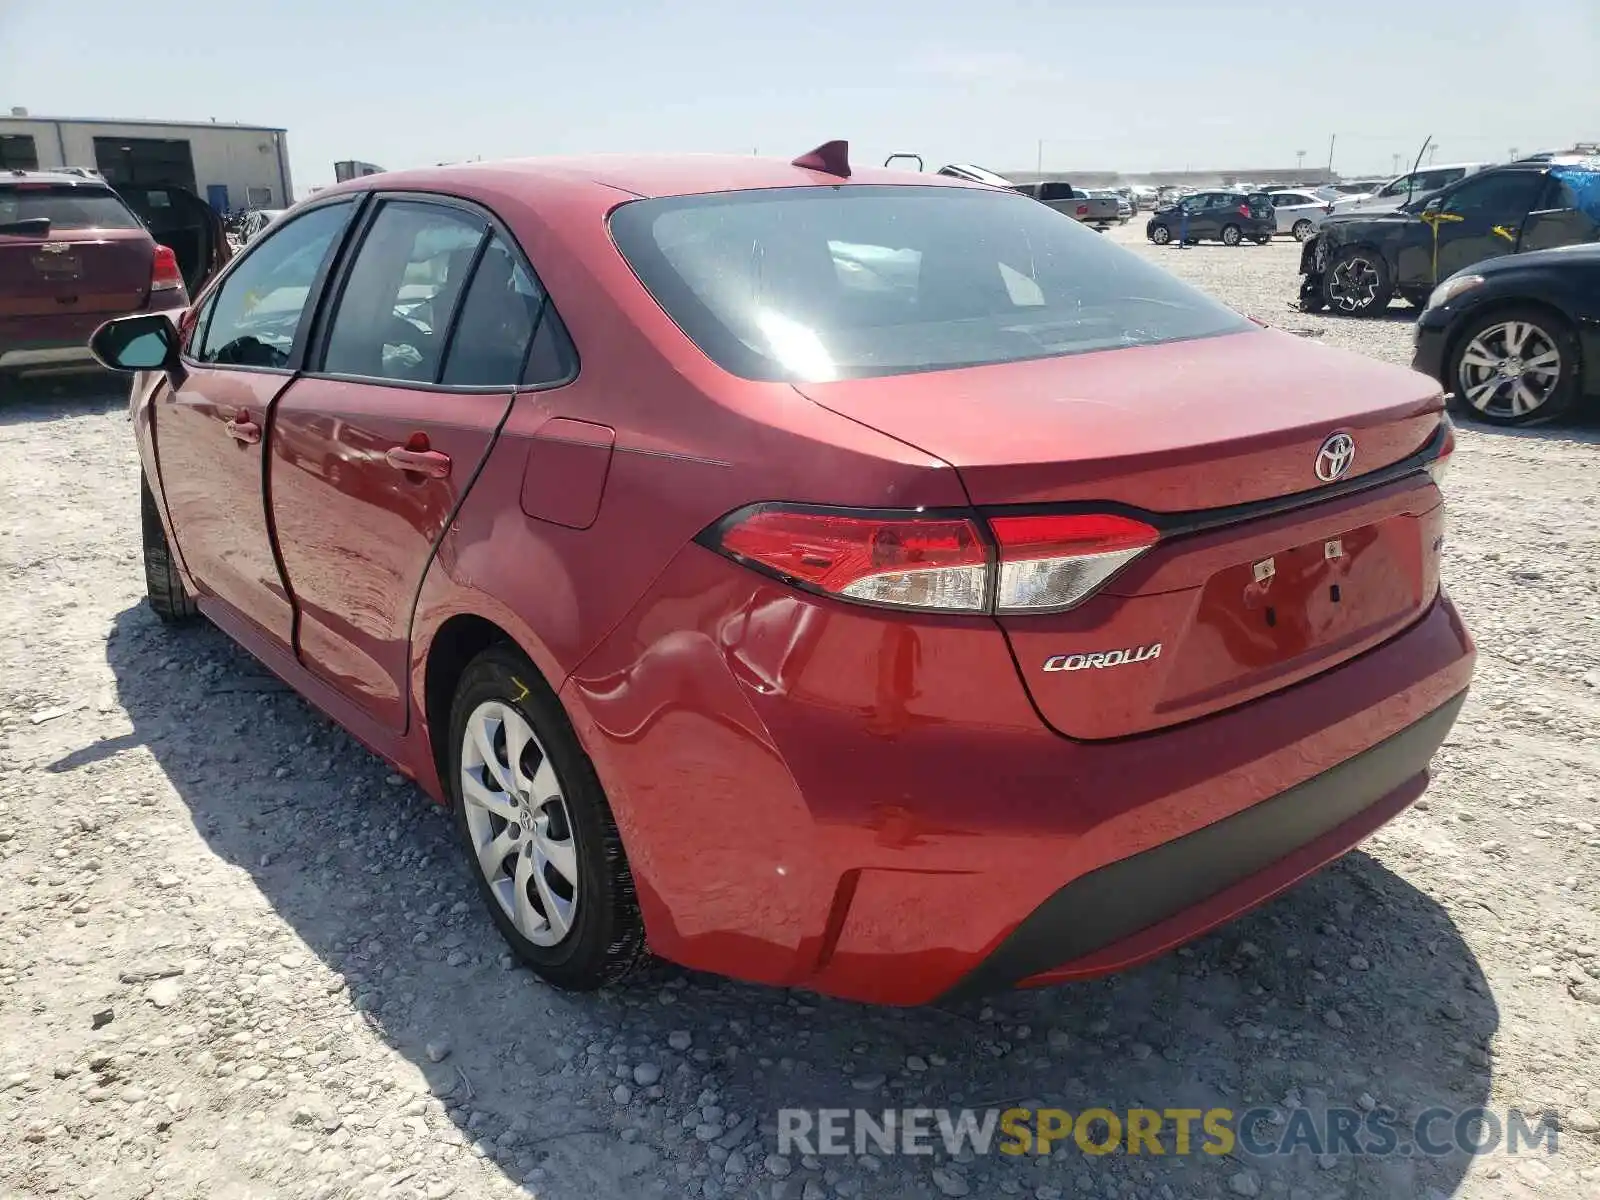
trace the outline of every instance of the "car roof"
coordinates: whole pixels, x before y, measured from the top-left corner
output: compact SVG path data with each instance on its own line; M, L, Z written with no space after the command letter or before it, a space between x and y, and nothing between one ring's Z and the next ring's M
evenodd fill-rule
M797 166L786 160L738 155L682 154L678 155L604 155L516 159L465 163L425 169L396 171L346 181L318 192L318 198L359 191L448 190L483 186L499 190L535 189L608 191L646 198L772 188L895 185L968 188L984 186L951 176L871 167L854 168L848 178Z
M79 186L106 191L110 186L103 178L71 172L14 169L0 173L0 185L11 183L28 183L78 187Z

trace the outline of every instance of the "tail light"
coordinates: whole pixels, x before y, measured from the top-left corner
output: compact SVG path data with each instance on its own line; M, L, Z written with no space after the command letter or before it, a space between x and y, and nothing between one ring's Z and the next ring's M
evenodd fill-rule
M152 262L151 291L170 290L180 288L184 283L173 249L159 243L155 248Z
M1143 522L1121 516L1101 514L994 517L989 520L998 546L998 580L994 605L997 612L1058 611L1080 602L1159 540L1158 531Z
M1441 486L1448 470L1456 445L1453 427L1448 418L1444 418L1445 437L1439 453L1426 467L1436 486Z
M1238 211L1241 216L1248 217L1252 214L1248 204L1243 203L1238 207Z
M1142 522L1117 515L1089 514L990 517L986 527L976 516L926 514L913 511L866 513L795 506L759 505L738 512L704 532L701 542L731 558L808 591L875 605L932 611L990 613L1059 611L1081 602L1158 540L1158 530Z

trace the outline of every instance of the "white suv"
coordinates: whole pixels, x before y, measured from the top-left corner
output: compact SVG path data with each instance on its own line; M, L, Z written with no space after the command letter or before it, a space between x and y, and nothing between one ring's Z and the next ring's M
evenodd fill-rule
M1410 200L1426 196L1467 176L1495 164L1482 162L1432 165L1395 178L1374 193L1333 202L1330 215L1339 215L1348 213L1394 211Z

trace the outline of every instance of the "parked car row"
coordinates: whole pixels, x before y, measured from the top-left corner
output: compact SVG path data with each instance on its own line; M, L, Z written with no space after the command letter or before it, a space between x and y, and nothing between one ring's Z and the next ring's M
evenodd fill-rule
M1397 295L1421 311L1416 328L1416 366L1439 379L1462 414L1502 424L1530 424L1562 417L1584 398L1600 391L1600 158L1554 157L1518 161L1468 172L1433 195L1404 203L1395 210L1328 215L1301 250L1300 308L1358 317L1381 314Z

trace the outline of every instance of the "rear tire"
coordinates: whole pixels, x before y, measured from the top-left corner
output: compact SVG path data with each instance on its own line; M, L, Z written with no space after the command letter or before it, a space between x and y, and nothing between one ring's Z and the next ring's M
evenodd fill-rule
M1292 235L1298 243L1303 243L1311 237L1315 230L1313 223L1307 219L1301 219L1292 226Z
M617 827L600 782L556 698L532 664L514 647L501 643L482 652L464 670L451 709L446 785L469 869L494 923L517 957L556 988L592 991L622 979L649 958L635 887Z
M147 480L141 474L141 517L142 551L149 606L163 622L176 624L192 620L199 613L196 603L186 592L165 532L155 498Z
M1240 245L1242 238L1242 232L1238 225L1229 223L1222 228L1220 238L1223 244L1230 247Z

